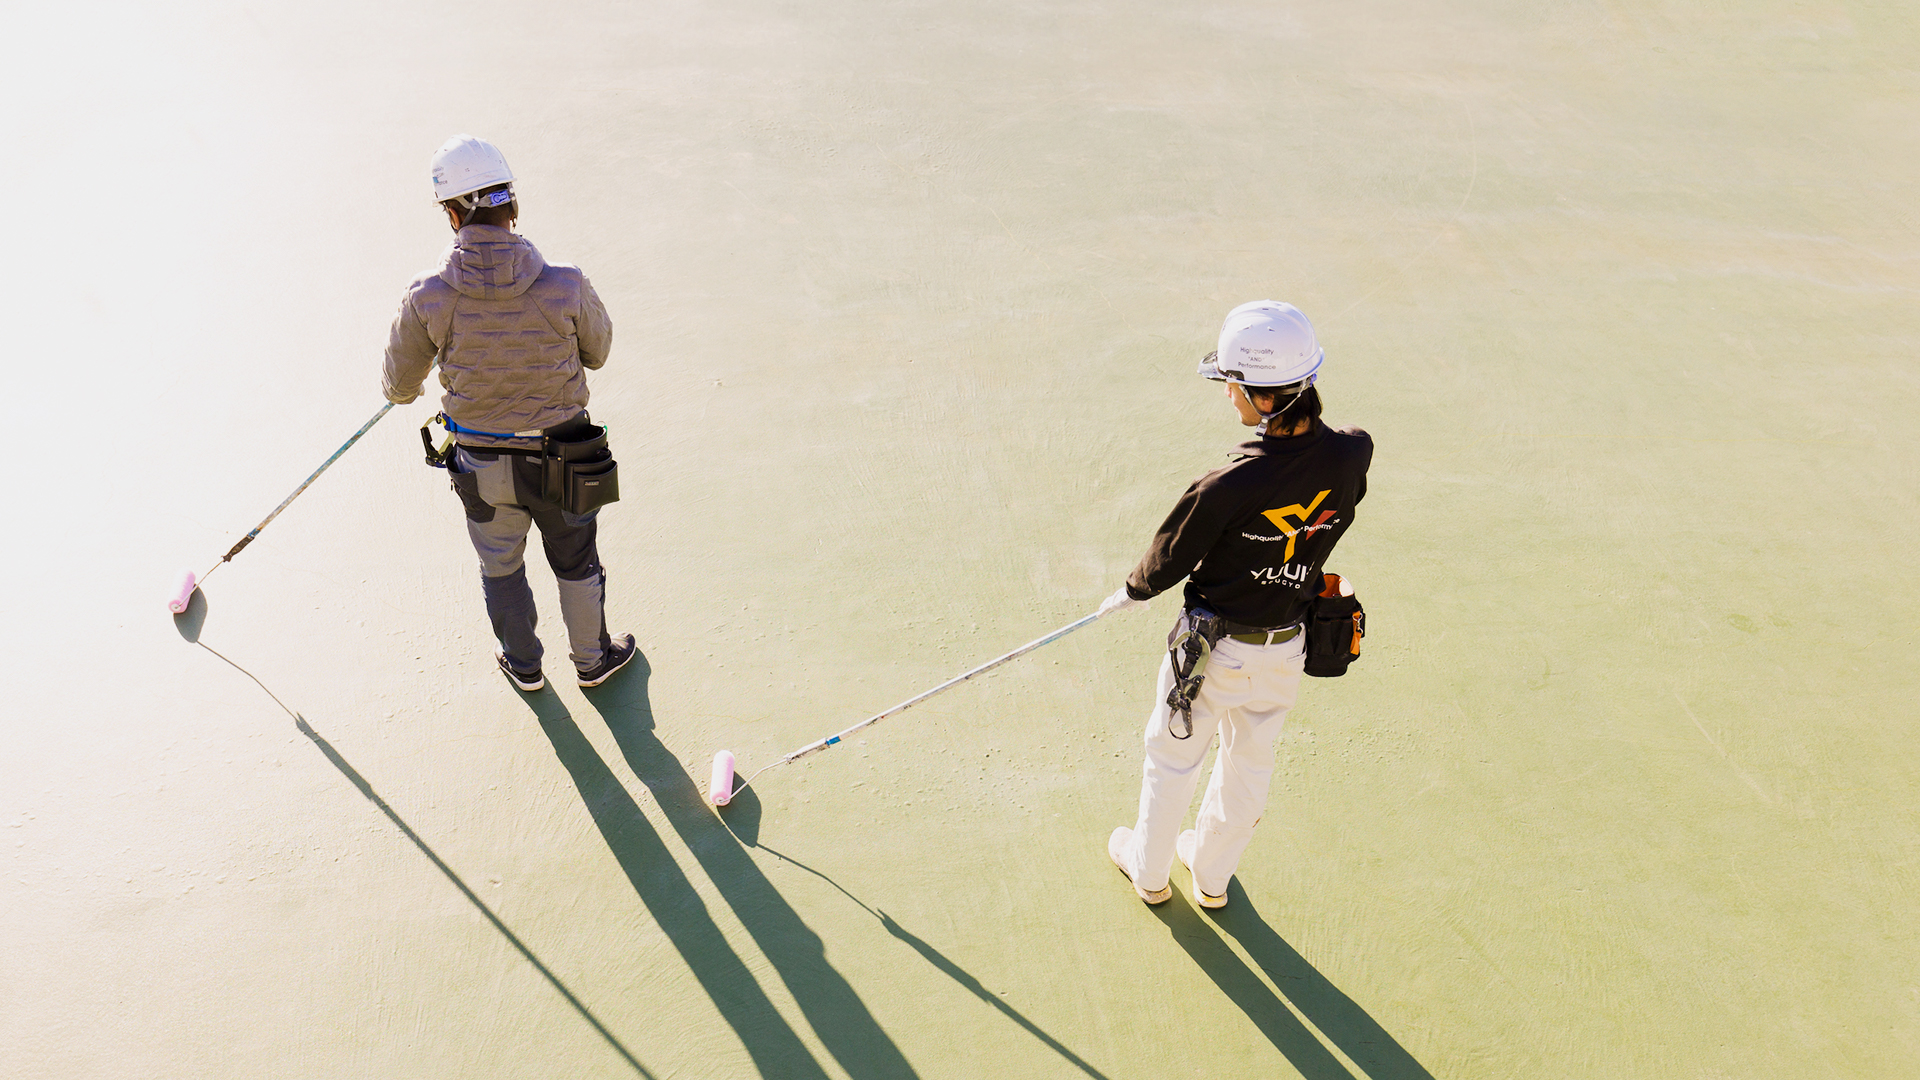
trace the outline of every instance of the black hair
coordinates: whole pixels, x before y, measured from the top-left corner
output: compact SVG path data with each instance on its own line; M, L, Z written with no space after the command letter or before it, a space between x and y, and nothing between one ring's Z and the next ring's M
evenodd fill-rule
M442 206L450 208L460 220L461 227L472 225L483 225L509 227L518 215L517 197L497 206L488 206L473 208L463 205L463 200L511 191L511 184L504 183L487 187L471 194L442 202Z
M1310 385L1304 391L1296 393L1285 387L1242 387L1252 401L1256 395L1268 398L1268 407L1285 402L1285 407L1278 412L1266 426L1267 432L1288 432L1303 419L1318 420L1322 412L1322 404L1316 386ZM1255 401L1256 409L1260 404Z

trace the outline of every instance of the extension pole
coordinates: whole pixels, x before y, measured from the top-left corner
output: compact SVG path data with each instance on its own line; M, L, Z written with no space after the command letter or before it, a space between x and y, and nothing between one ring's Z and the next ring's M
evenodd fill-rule
M207 573L195 579L189 570L176 594L169 602L169 608L176 613L184 612L192 592L224 563L229 562L242 550L296 498L303 492L373 426L395 406L389 401L349 438L263 520L230 549Z
M1099 619L1102 613L1096 612L1079 619L870 717L839 732L808 744L761 768L739 786L742 791L758 776L769 769L788 764L838 744L846 737L986 672L1048 644ZM716 760L715 781L721 781L720 758L726 760L723 791L721 782L713 784L708 795L715 806L725 805L732 798L732 754L722 750Z

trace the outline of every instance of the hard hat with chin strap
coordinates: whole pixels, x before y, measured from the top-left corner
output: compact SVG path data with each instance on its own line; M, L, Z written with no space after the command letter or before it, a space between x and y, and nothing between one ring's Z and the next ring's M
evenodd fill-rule
M502 152L487 140L469 135L455 135L447 140L434 154L431 161L431 175L434 201L441 203L452 201L467 211L505 204L514 199L511 187L514 177ZM474 195L486 188L509 184L508 190L483 196Z
M1212 380L1234 382L1246 387L1292 389L1302 393L1316 378L1325 354L1306 315L1290 304L1269 300L1259 300L1239 305L1228 314L1219 336L1217 350L1202 360L1197 373Z

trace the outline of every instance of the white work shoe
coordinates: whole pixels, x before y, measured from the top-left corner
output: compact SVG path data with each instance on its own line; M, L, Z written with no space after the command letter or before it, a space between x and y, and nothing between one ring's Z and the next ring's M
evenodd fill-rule
M1157 891L1149 892L1134 882L1132 873L1122 860L1122 852L1129 846L1133 830L1127 827L1118 827L1110 836L1108 847L1110 859L1128 878L1138 896L1148 905L1156 905L1167 901L1172 895L1171 883Z
M1176 852L1182 864L1191 871L1197 844L1197 833L1193 830L1186 830L1179 834L1176 841ZM1201 890L1196 876L1192 881L1193 893L1197 903L1203 908L1218 909L1227 906L1228 898L1224 893L1218 896L1208 895Z

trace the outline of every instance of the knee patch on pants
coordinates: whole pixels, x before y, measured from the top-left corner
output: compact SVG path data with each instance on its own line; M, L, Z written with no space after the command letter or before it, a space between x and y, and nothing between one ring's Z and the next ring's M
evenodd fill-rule
M597 522L590 520L581 525L552 527L548 521L540 521L543 547L549 564L558 580L585 581L594 579L602 573L597 556Z

